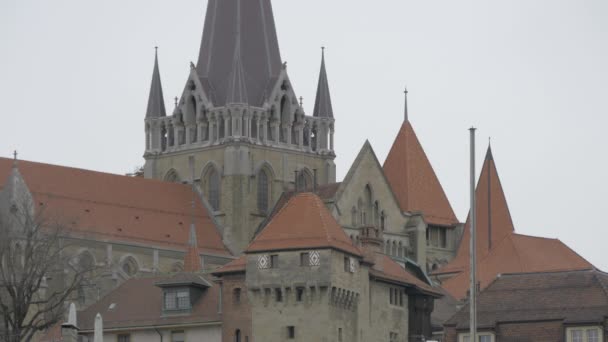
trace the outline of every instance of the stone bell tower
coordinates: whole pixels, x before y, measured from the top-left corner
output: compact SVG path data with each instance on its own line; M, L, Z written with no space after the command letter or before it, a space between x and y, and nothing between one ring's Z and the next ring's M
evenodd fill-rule
M198 62L192 65L182 95L176 101L172 115L166 116L157 56L155 62L149 101L145 121L146 140L144 177L179 182L190 182L192 160L194 171L194 181L223 230L224 241L237 255L242 252L283 191L293 187L297 180L300 189L311 188L315 178L319 184L335 183L334 120L323 54L313 115L306 115L287 74L286 64L281 59L271 4L270 0L209 0Z

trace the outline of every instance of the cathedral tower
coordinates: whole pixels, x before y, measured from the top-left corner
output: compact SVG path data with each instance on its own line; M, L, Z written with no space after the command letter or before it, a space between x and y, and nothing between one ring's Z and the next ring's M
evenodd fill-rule
M299 188L312 188L315 179L320 184L335 183L335 156L333 146L334 121L323 55L313 116L306 115L287 74L286 65L281 59L271 4L270 0L209 0L198 62L190 65L190 72L181 97L177 99L171 116L166 116L157 56L155 61L145 126L146 134L145 177L178 182L189 182L193 171L194 181L223 230L224 241L237 255L247 246L260 223L264 220L283 191L293 187L297 180Z

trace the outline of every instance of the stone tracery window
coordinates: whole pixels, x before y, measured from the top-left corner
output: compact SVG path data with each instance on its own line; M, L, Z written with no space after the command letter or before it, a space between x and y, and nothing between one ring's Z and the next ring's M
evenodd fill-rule
M258 174L257 179L257 198L258 210L263 213L267 212L269 208L269 179L268 175L266 171L262 169Z
M211 168L208 175L208 199L209 203L214 211L218 211L220 208L220 178L219 174L215 168Z

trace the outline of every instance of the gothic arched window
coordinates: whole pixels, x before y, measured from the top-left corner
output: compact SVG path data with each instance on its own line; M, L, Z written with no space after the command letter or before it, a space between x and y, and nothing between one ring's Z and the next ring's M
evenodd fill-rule
M285 143L287 142L287 138L286 134L290 134L287 131L287 126L290 120L289 117L289 102L287 96L283 96L281 100L280 107L280 112L281 116L280 120L279 141Z
M208 197L209 203L214 211L218 211L220 208L220 177L218 172L213 168L209 171L208 180Z
M366 224L370 224L373 223L373 210L372 193L370 185L368 183L365 188L365 207L367 215L367 219L362 223Z
M257 190L257 200L258 210L263 213L267 213L269 206L269 181L267 171L262 170L258 173Z
M235 332L235 342L241 342L241 332L238 328Z

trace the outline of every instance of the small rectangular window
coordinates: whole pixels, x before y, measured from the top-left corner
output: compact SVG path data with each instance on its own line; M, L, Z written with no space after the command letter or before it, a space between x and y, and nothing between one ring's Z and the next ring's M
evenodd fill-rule
M294 339L295 337L295 327L293 326L288 326L287 329L287 337L290 339Z
M275 289L275 294L276 300L277 302L281 302L283 301L283 297L282 290L280 289Z
M171 342L185 342L185 336L184 331L173 331L171 334Z
M299 287L299 288L296 289L296 300L297 302L301 302L303 299L304 292L304 288Z
M342 332L342 328L338 328L338 341L341 342L343 341Z
M301 253L300 256L300 266L310 266L310 255L307 251L306 253Z
M189 291L187 290L181 290L177 292L177 299L178 309L189 309L190 307L190 300Z
M234 294L234 302L235 304L239 304L241 301L241 290L240 288L236 288L233 290Z
M279 266L279 259L278 255L274 254L276 255L271 255L271 263L270 268L278 268Z
M346 272L350 272L350 261L348 257L344 257L344 271Z
M130 342L130 335L128 334L122 334L117 336L117 342Z

